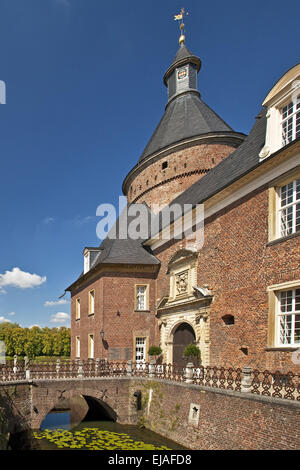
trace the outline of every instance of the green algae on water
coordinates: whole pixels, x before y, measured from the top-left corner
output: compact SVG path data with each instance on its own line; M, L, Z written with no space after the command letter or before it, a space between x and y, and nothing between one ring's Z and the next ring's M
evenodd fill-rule
M135 441L127 433L118 433L110 431L101 430L97 428L85 428L79 431L71 431L60 429L51 430L49 429L33 433L33 437L38 440L46 439L48 441L56 445L58 449L77 449L100 450L170 450L168 447L164 446L159 447L139 441Z

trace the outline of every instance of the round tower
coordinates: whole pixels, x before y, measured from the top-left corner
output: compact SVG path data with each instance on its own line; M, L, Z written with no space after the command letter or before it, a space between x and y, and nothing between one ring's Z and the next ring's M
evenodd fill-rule
M234 131L210 108L201 100L197 85L197 78L201 65L201 60L189 51L182 40L175 58L166 72L163 79L168 91L168 101L166 105L164 114L152 136L138 162L125 178L122 189L127 198L129 203L138 203L145 202L156 212L159 204L160 207L169 203L176 197L209 171L243 142L245 135Z

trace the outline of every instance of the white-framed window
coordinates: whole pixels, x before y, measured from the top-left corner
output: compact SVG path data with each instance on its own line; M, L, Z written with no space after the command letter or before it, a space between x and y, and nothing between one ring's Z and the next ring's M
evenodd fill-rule
M80 358L80 337L78 336L76 336L76 345L75 343L76 349L76 358Z
M136 363L137 362L145 362L146 358L146 338L144 337L136 337L135 356Z
M276 315L277 345L280 346L300 346L300 287L298 288L281 291L277 293L277 311Z
M136 292L136 310L146 310L148 309L148 305L147 290L148 286L146 285L137 285L135 286Z
M90 358L94 358L94 336L93 334L89 334L88 337L88 357Z
M95 291L93 290L89 292L89 315L91 315L95 313Z
M282 107L280 111L281 117L281 128L282 146L286 145L300 136L300 95L298 95L296 99L291 101L283 107Z
M84 254L84 274L88 272L90 268L90 253L89 251Z
M77 298L75 302L76 307L75 316L76 320L79 320L80 318L80 298Z
M278 220L279 227L278 228L278 233L279 237L283 237L291 234L300 231L300 178L292 181L278 188L279 204L278 203L279 208L278 209L279 213Z

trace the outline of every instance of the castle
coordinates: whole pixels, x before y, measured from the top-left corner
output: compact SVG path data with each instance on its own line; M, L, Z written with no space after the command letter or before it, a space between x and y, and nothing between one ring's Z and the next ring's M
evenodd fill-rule
M99 247L85 247L84 252L84 271L66 290L71 292L71 314L72 358L96 358L120 361L148 362L150 345L160 346L163 352L163 362L184 365L183 350L192 342L200 348L202 365L251 367L274 370L300 370L299 360L295 360L300 341L300 63L287 71L270 90L248 136L232 130L201 98L196 84L202 61L188 50L181 35L179 51L162 78L169 94L165 112L139 160L124 179L123 192L128 201L128 208L141 204L148 214L163 213L169 206L191 207L187 217L192 231L196 206L201 204L204 209L204 238L201 247L189 243L186 236L167 239L162 236L167 229L173 234L182 229L182 215L173 215L167 224L159 222L157 232L145 234L138 238L106 237ZM126 224L132 219L127 212Z

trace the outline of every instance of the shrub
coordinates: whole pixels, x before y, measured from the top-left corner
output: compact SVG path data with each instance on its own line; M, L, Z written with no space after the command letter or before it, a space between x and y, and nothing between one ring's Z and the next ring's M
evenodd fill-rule
M162 349L158 346L152 346L150 347L148 352L150 356L160 356L158 355L162 354Z
M192 344L191 344L187 346L184 351L183 354L186 358L191 358L189 359L196 358L199 362L201 359L201 354L200 350L196 345Z

